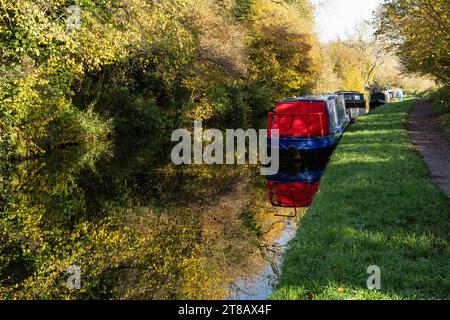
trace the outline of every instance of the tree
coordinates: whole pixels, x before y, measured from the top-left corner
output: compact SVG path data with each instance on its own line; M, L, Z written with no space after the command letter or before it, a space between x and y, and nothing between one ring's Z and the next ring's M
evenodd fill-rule
M444 84L450 84L450 2L447 0L386 0L379 10L377 25L378 25L377 36L386 43L387 48L393 50L399 57L406 71L423 75L429 75Z

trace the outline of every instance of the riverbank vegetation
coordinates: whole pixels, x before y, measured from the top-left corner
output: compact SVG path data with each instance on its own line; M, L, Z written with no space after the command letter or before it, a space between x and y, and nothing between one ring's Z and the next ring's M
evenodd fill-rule
M448 84L450 81L450 67L448 51L448 45L450 42L450 13L447 1L437 0L387 0L380 6L377 16L377 36L386 43L386 47L392 50L400 59L405 70L411 73L416 73L424 75L431 75L440 82Z
M272 298L277 299L432 299L447 298L450 293L450 284L447 277L450 254L448 247L450 241L448 220L450 209L447 199L430 179L426 166L411 144L406 129L407 117L415 103L414 99L398 103L391 103L376 110L366 117L359 120L346 134L332 157L313 204L303 219L297 237L291 242L286 256L280 283ZM381 290L368 290L366 284L368 278L367 269L371 264L381 267Z
M284 227L276 213L286 213L286 209L272 208L267 199L265 179L259 175L257 166L177 166L160 163L166 160L158 158L158 151L147 144L139 146L128 143L123 150L116 150L109 156L100 159L89 157L77 148L16 163L0 162L0 299L224 299L232 293L234 280L266 268L265 259L270 256L274 240L282 234ZM70 290L67 286L68 268L73 265L81 266L81 290Z
M80 26L67 30L66 21L71 14L66 12L68 1L1 1L0 26L0 44L0 157L25 157L68 145L80 145L116 136L150 136L167 139L167 130L182 126L194 119L219 126L224 124L237 127L249 126L270 108L273 100L289 95L310 92L319 74L320 56L318 41L312 31L314 24L311 5L307 0L288 1L214 0L122 1L110 0L99 2L87 0L71 2L80 6Z
M367 24L362 24L351 39L320 45L314 32L313 5L307 0L260 1L246 0L160 0L151 2L140 0L110 0L99 2L87 0L69 2L60 0L44 1L0 1L0 158L22 158L73 145L79 146L124 137L150 137L166 143L171 129L189 126L192 120L203 120L206 126L225 127L254 127L277 99L306 93L342 90L363 90L374 85L403 87L405 83L394 63L389 76L382 66L387 58L371 38ZM80 5L79 25L68 26L66 21L72 21L74 11L66 12L69 4Z
M425 97L433 102L433 107L435 111L439 116L439 120L444 129L450 134L450 86L445 86L437 90L433 91Z
M405 73L421 75L434 78L438 86L428 96L434 103L435 109L440 115L441 122L446 129L450 131L450 108L449 104L450 96L450 57L449 53L450 33L450 11L448 1L434 0L421 0L417 1L405 0L386 0L377 12L377 37L384 43L384 47L389 50L399 58L403 69Z

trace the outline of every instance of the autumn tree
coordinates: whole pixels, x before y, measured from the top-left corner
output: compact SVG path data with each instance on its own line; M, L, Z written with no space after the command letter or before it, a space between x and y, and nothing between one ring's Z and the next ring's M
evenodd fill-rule
M386 43L387 47L392 50L399 56L406 71L426 75L430 75L444 84L450 84L450 2L447 0L386 0L381 7L378 13L378 25L377 36Z

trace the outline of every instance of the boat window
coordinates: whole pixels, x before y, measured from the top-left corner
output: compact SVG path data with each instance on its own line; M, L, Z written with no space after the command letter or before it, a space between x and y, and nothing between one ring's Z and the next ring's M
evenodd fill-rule
M328 102L327 100L327 105L330 116L330 120L329 118L331 132L336 132L337 122L336 105L335 100L329 100Z
M342 96L344 96L345 101L363 101L364 99L364 95L359 93L346 93Z
M351 94L344 94L345 101L346 100L352 100L353 99L353 95Z
M341 97L337 97L336 100L336 105L337 117L338 123L346 116L345 103L344 99Z

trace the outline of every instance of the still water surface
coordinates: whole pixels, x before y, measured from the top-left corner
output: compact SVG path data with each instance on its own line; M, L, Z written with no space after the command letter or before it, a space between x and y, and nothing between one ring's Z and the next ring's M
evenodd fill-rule
M164 155L171 151L152 148L149 144L126 141L101 151L67 150L36 159L13 163L0 163L0 294L2 298L79 299L267 299L276 283L284 250L296 232L298 219L305 212L297 208L297 218L282 217L293 214L293 208L273 207L268 198L268 183L256 166L173 166ZM81 290L67 289L68 267L78 265L81 271Z

